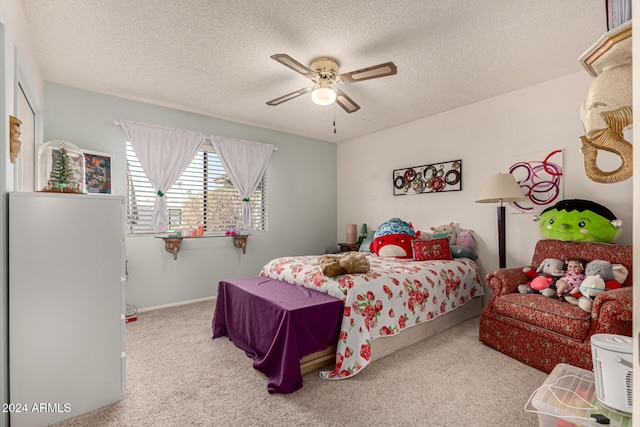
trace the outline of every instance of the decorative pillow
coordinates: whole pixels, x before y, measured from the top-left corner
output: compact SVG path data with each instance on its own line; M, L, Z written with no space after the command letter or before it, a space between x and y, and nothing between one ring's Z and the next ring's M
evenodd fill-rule
M451 255L449 247L449 238L440 238L426 241L417 239L413 241L413 248L414 258L416 261L437 260L451 260Z
M460 245L451 245L450 248L451 256L455 258L468 258L472 260L477 260L478 256L474 251L464 246Z

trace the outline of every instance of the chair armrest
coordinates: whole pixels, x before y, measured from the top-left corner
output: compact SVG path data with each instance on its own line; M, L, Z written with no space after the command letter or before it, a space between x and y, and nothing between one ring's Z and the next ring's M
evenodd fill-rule
M530 279L522 271L524 267L519 267L515 268L508 268L495 270L488 273L485 280L487 285L492 291L490 298L485 307L491 307L494 301L498 296L518 292L517 288L519 285L527 283Z
M632 286L607 291L597 296L594 300L591 316L592 318L591 334L602 333L615 334L628 336L632 336L633 302L632 298L633 290Z

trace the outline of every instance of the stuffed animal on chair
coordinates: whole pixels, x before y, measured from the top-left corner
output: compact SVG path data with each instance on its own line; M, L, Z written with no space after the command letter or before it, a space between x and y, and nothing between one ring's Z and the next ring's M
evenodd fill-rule
M530 267L525 267L523 271L531 281L525 284L517 286L520 293L536 293L536 290L546 296L552 296L556 293L551 286L558 278L562 276L562 270L564 266L564 262L562 260L553 258L545 258L535 271Z
M592 308L594 298L601 293L613 289L621 288L628 275L628 271L622 264L612 264L608 261L600 260L593 260L587 264L585 271L585 278L580 287L580 293L572 296L565 296L564 300L578 306L585 311L590 312Z
M582 293L582 297L579 298L577 304L583 311L591 312L593 305L593 299L598 295L604 292L606 288L605 281L598 275L594 276L587 276L583 281L580 286L580 292Z

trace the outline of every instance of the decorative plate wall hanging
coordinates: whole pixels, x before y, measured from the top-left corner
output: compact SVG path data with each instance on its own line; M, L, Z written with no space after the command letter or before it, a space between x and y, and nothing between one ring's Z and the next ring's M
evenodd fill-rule
M394 196L451 191L460 191L462 188L462 160L455 160L440 163L436 163L394 170L393 173L393 186Z

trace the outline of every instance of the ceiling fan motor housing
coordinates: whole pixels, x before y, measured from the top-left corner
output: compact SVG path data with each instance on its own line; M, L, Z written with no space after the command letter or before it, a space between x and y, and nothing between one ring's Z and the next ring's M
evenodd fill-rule
M311 62L310 69L318 74L320 78L330 80L332 83L336 81L336 77L338 76L339 64L335 59L327 57L321 57L315 59Z

